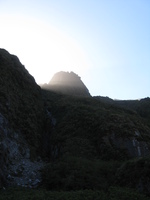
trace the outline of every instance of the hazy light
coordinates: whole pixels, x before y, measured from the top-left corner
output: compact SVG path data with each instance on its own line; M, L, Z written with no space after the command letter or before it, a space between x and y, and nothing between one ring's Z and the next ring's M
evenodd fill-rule
M7 50L11 53L17 55L22 63L35 78L38 83L42 83L49 82L54 73L61 71L74 71L80 75L87 69L89 68L89 63L86 55L84 51L77 42L67 35L54 27L37 20L30 18L25 18L21 16L6 16L2 15L4 16L0 16L0 23L1 27L0 38L1 48L5 48Z
M23 1L13 0L15 1L8 0L4 1L0 1L0 45L11 53L17 55L20 60L34 77L38 83L44 83L49 81L55 72L62 71L73 71L79 75L89 90L92 95L108 96L112 98L121 99L133 99L141 98L145 96L149 96L149 91L150 81L149 77L150 71L150 19L150 14L149 10L150 2L148 1L132 0L122 1L118 0L114 1L58 1L49 1L45 0L41 1L29 0Z

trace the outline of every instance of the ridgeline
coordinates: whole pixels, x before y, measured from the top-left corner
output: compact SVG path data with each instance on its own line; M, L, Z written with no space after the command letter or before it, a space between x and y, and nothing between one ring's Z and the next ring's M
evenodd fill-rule
M49 83L42 86L38 86L33 78L24 67L16 56L10 54L5 49L0 49L0 156L0 160L1 164L0 169L0 193L1 199L19 199L36 199L83 199L83 197L88 200L97 199L133 199L145 200L149 199L150 193L150 98L131 101L115 101L106 97L92 97L79 76L73 72L60 72L56 73Z

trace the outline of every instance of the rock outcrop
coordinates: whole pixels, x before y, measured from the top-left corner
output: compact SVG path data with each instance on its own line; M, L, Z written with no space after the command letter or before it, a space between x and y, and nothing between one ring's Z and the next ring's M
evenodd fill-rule
M34 79L20 62L16 56L9 54L6 50L0 49L0 112L9 122L13 129L19 131L27 140L34 150L39 148L39 144L41 132L43 131L44 121L45 110L44 109L44 104L42 100L41 89L36 83Z
M41 87L43 88L52 91L64 94L76 96L82 96L89 97L90 95L90 94L87 88L84 84L79 76L73 72L65 72L61 71L61 72L56 73L52 78L48 84L45 84Z
M40 169L44 166L44 162L41 160L31 160L30 147L22 133L16 132L12 130L10 125L6 118L1 114L0 115L0 164L1 162L0 171L0 188L7 186L15 186L32 187L36 187L41 182L41 178Z
M136 171L135 175L139 173L140 166L142 166L142 172L137 182L143 184L143 189L146 185L149 194L150 179L146 177L149 172L150 161L149 157L150 151L150 99L148 98L138 101L114 101L108 98L100 97L91 97L90 93L78 75L72 72L57 72L48 84L43 85L43 90L37 85L34 79L20 62L16 56L9 54L5 49L0 49L0 188L8 186L18 186L34 188L40 184L44 187L51 189L69 189L74 190L75 188L84 189L91 189L91 185L96 189L103 189L103 179L109 185L113 184L114 174L117 174L118 185L121 183L128 187L128 176L133 174L131 164L126 162L132 160L132 165ZM108 168L114 167L113 174ZM74 178L78 179L74 187ZM91 167L86 169L89 163ZM121 167L124 161L126 164ZM111 180L108 183L109 175ZM80 179L82 183L80 186L79 181ZM109 163L111 167L106 167ZM72 184L70 188L70 179ZM66 181L69 186L66 187ZM102 174L98 175L101 170ZM132 186L136 187L137 183ZM79 97L87 97L85 98L77 98ZM96 173L93 169L97 169ZM81 175L78 180L79 174Z
M37 184L37 180L40 181L40 175L35 176L31 173L37 174L38 165L42 167L42 164L35 164L34 160L36 160L38 156L41 152L42 141L42 137L44 132L44 121L46 114L40 88L36 83L34 79L20 62L16 56L9 54L5 49L0 49L0 156L0 187L2 187L9 183L9 184L20 185L32 186Z

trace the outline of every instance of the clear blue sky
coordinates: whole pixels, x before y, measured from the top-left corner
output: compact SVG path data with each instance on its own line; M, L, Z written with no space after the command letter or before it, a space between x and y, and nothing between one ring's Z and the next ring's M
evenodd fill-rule
M150 0L21 0L0 0L0 48L4 48L13 54L17 55L28 70L35 78L38 83L49 82L54 73L60 71L73 71L79 75L87 87L92 95L108 96L114 99L137 99L150 96L150 5Z

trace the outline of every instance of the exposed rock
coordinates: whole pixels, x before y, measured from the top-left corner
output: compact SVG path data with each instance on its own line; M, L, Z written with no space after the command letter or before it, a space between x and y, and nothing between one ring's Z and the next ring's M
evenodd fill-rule
M114 159L120 161L129 159L127 158L143 157L150 154L150 142L149 109L147 109L149 104L149 98L141 102L140 104L136 103L135 109L131 109L133 102L130 102L130 106L125 106L126 102L117 102L119 106L112 100L108 98L75 98L75 96L86 97L91 97L89 92L79 76L72 72L60 72L55 75L49 83L43 86L46 90L42 90L36 83L34 79L20 62L18 58L8 53L8 52L0 48L0 165L0 189L8 185L13 186L19 186L33 188L37 187L42 182L41 169L46 165L43 160L51 161L50 166L56 160L61 172L63 171L60 161L68 157L68 161L73 157L83 158L90 159L97 159L99 163L103 159L107 161ZM144 181L139 179L137 183L141 189ZM59 174L56 181L56 187L60 179ZM70 166L68 162L63 166ZM149 179L146 178L147 183L149 184ZM53 171L50 171L51 175L53 175ZM108 179L108 175L104 178ZM55 92L45 91L48 90ZM121 180L123 179L120 174ZM65 167L64 170L68 169Z
M57 92L64 94L78 96L84 96L89 97L90 95L90 94L87 88L84 84L79 76L73 72L65 72L61 71L61 72L56 73L52 78L48 84L46 84L42 85L42 88L52 91Z
M42 134L44 125L44 119L45 115L44 104L42 99L41 90L39 86L36 83L34 79L20 62L16 56L9 54L5 49L0 49L0 111L3 115L8 120L11 125L19 134L22 133L28 142L32 147L32 153L39 149Z
M40 184L41 180L41 173L40 171L44 166L45 165L43 161L36 161L32 162L30 159L26 159L22 158L21 160L14 162L11 166L10 164L9 171L8 170L9 174L8 173L7 180L9 181L9 185L16 185L24 187L34 188L38 186Z
M139 138L140 134L139 131L135 131L135 136L131 137L119 137L114 134L112 134L109 136L111 143L117 147L117 148L121 149L125 149L128 153L129 156L132 157L141 157L146 156L150 154L150 142L148 141L143 141ZM103 139L106 141L106 138Z
M37 85L34 79L20 62L16 56L9 54L5 49L0 49L0 164L0 186L1 188L6 185L19 185L24 186L33 187L37 186L41 179L39 170L43 165L43 161L36 161L36 159L42 152L42 137L44 133L44 126L46 114L43 101L41 92L41 88Z
M23 135L13 131L10 127L10 126L7 120L0 112L0 164L1 162L0 171L0 186L1 188L6 185L17 185L27 187L36 187L41 182L41 178L40 169L44 166L44 162L42 160L36 161L31 161L30 158L30 151L29 146Z

